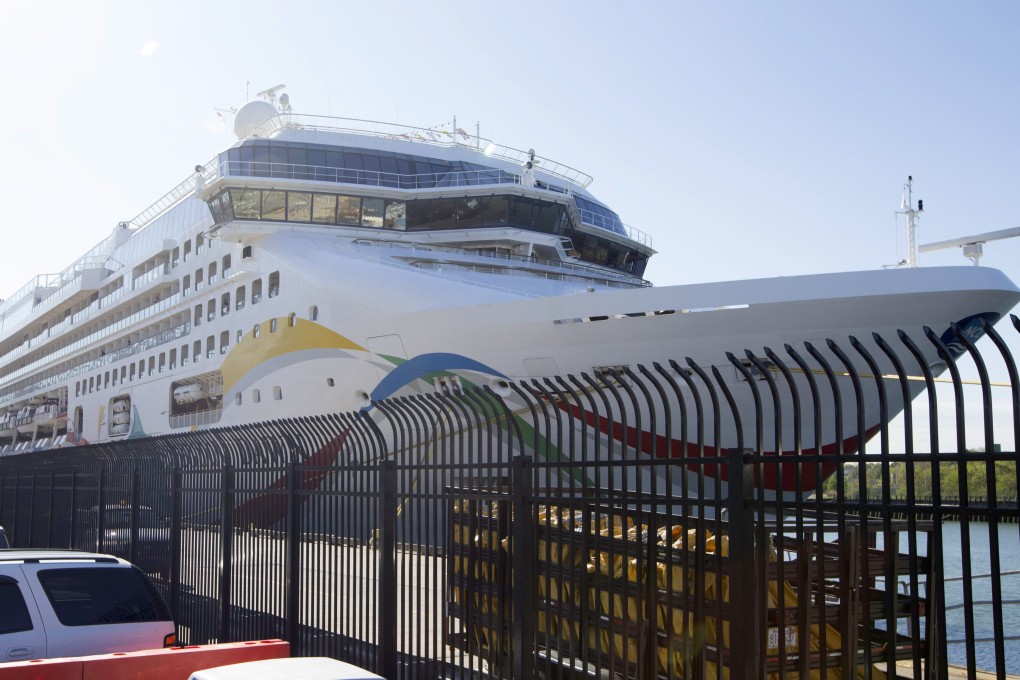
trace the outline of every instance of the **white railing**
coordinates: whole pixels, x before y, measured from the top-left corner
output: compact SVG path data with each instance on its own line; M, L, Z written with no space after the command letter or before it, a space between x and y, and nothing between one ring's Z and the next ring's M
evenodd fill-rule
M252 130L251 137L265 137L284 129L324 130L413 142L442 147L453 147L470 150L486 157L502 159L520 165L532 157L528 151L497 144L491 140L473 135L461 130L439 130L373 121L324 116L282 114L273 117ZM591 176L564 164L536 154L533 159L539 161L540 171L563 179L585 189L594 180Z

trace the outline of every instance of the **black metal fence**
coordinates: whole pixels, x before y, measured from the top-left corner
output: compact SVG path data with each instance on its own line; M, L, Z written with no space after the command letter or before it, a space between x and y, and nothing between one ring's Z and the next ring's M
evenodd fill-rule
M678 361L480 388L437 379L438 391L379 402L360 412L112 443L0 458L0 521L17 547L73 547L121 554L151 573L169 601L185 643L283 637L302 655L325 655L357 663L391 679L465 676L671 678L881 676L946 677L950 666L1020 674L1020 512L1017 507L1020 382L1007 339L986 326L988 347L979 352L965 332L958 333L956 352L933 333L924 339L946 365L942 384L912 338L745 352L722 367Z

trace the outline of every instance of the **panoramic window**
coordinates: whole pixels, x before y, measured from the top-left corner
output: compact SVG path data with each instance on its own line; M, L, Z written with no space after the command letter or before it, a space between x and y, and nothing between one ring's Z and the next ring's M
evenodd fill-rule
M269 220L284 220L286 216L286 192L282 191L271 191L267 190L262 193L262 219Z
M311 194L303 192L287 192L287 221L311 222Z
M337 204L337 196L333 195L319 194L313 195L312 210L312 221L318 223L332 224L336 222Z

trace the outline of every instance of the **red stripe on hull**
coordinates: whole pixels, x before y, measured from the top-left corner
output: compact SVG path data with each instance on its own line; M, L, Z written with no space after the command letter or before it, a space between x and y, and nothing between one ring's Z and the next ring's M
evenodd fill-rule
M573 418L583 420L586 425L639 452L661 459L701 458L706 459L718 458L727 454L726 450L670 438L608 420L581 409L577 405L560 403L560 407L569 412ZM823 482L837 469L837 462L811 463L805 464L796 462L797 455L812 456L816 454L816 448L801 449L800 455L795 451L783 451L780 456L783 460L765 464L762 469L762 486L766 489L777 489L777 467L784 492L793 492L799 489L811 493L818 483L819 468ZM687 463L688 470L726 481L728 477L728 465L713 462L702 461ZM858 452L858 436L845 438L842 444L842 455L848 456ZM840 450L837 441L822 446L822 455L836 455ZM865 431L865 442L879 431L878 425ZM775 452L767 451L764 456L775 456ZM798 466L800 470L799 485L797 476Z

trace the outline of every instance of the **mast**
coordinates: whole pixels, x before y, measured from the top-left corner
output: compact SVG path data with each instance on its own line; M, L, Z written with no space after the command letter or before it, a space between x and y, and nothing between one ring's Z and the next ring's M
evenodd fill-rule
M913 206L912 195L912 174L904 186L904 196L901 203L901 210L896 212L906 215L907 227L907 249L906 266L909 268L917 268L917 255L916 234L917 220L921 212L923 212L923 200L919 200L915 210Z

